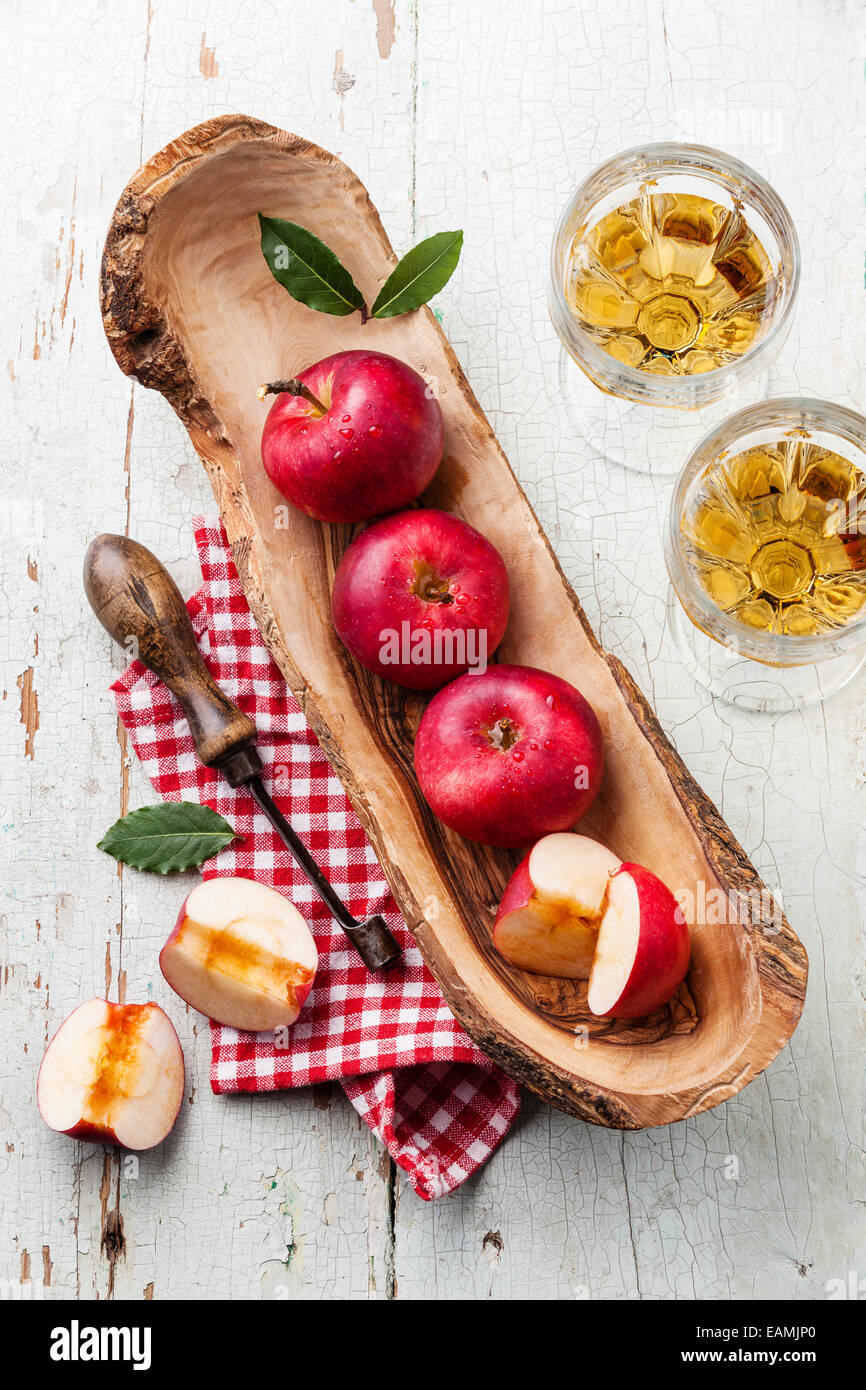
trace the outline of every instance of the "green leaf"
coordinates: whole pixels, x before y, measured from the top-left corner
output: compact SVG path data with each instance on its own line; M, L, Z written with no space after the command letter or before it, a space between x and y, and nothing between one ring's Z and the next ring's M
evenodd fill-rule
M437 233L419 243L402 258L381 289L371 311L371 317L388 318L416 309L424 304L444 287L456 268L462 247L463 231Z
M164 874L197 866L227 846L235 837L236 833L227 821L209 807L195 802L167 802L162 804L140 808L117 820L96 847L136 869Z
M259 213L262 252L274 278L298 301L317 311L339 316L345 316L364 308L364 298L348 271L326 244L305 228L285 220L266 217Z

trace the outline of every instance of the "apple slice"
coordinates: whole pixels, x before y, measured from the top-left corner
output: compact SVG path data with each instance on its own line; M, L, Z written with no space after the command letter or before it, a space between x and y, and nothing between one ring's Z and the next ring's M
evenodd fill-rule
M587 837L567 832L550 834L539 840L512 875L501 901L494 925L494 945L502 956L523 970L573 979L589 978L612 874L620 867L620 860L604 846Z
M62 1024L46 1050L37 1081L37 1102L43 1119L50 1129L78 1138L113 1144L132 1150L146 1150L161 1142L173 1127L184 1091L184 1059L175 1029L164 1011L154 1003L119 1005L97 998L80 1005Z
M607 907L603 916L588 989L588 1007L597 1016L627 1019L644 1017L669 1000L686 976L690 955L689 929L677 900L665 884L650 870L632 863L623 863L610 880Z
M160 969L171 988L192 1007L217 1022L250 1032L270 1031L294 1023L311 988L318 961L316 945L305 919L284 896L270 887L243 877L212 878L197 885L184 901L175 926L159 955Z

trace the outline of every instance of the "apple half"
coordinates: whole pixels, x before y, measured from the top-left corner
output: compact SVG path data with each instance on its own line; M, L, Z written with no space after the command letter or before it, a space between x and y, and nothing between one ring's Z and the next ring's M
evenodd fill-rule
M262 1032L293 1024L311 989L318 962L315 941L303 916L281 893L249 878L225 877L208 879L195 887L183 903L175 925L159 956L160 968L168 984L187 1004L215 1021L243 1031Z
M172 1129L182 1101L185 1074L182 1050L173 1025L162 1009L154 1003L120 1005L96 998L80 1005L61 1025L45 1052L37 1082L37 1103L43 1119L50 1129L77 1138L112 1144L131 1150L148 1150L162 1141Z
M677 899L657 876L643 866L622 862L604 846L587 837L567 832L549 835L538 841L514 872L503 894L494 924L494 947L510 963L529 972L589 981L587 1001L590 1011L598 1016L626 1019L644 1017L668 1001L683 982L690 958L689 928Z

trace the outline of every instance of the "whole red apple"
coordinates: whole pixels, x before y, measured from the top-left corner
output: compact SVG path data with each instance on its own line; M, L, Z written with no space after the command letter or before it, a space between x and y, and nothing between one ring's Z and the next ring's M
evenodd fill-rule
M406 506L422 492L435 474L443 453L444 425L441 408L422 377L409 365L381 352L358 350L338 353L311 366L293 380L306 389L304 394L279 393L266 420L261 443L263 465L272 482L291 503L315 519L332 522L359 522Z
M432 509L415 509L381 519L358 535L345 552L336 571L331 600L333 623L340 638L362 665L383 678L414 690L437 688L470 668L480 673L502 638L508 620L509 592L506 568L497 548L472 526L449 513Z
M507 665L490 667L483 675L465 674L435 695L420 722L415 744L415 768L421 790L434 812L449 828L471 840L516 848L553 832L572 828L588 809L601 785L604 760L602 731L590 705L572 685L551 673L529 667Z

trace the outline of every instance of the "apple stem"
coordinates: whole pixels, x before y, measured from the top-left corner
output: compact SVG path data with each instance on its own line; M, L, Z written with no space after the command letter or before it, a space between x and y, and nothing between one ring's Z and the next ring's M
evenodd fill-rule
M371 315L365 302L361 307L360 312L362 325L366 323L370 319Z
M503 751L507 751L520 739L520 732L506 715L498 719L491 727L484 731L488 742L493 748Z
M327 413L327 408L302 381L296 378L283 379L270 383L266 383L258 388L258 398L263 401L270 394L280 394L285 393L305 399L311 404L323 415Z
M422 587L417 590L419 597L428 602L435 603L442 605L448 605L453 604L454 598L447 588L438 587L433 581L427 585Z

